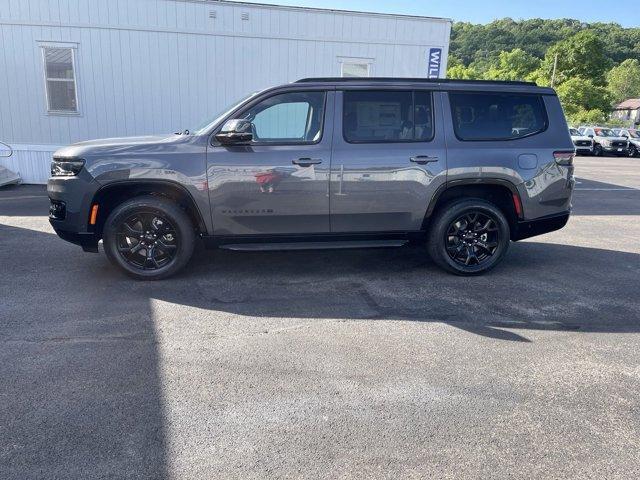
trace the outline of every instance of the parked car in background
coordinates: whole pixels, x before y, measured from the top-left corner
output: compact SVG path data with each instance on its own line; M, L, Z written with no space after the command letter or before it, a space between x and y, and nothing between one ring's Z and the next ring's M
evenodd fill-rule
M198 237L211 246L247 251L400 246L421 238L435 263L451 273L474 276L492 268L504 258L511 242L563 228L568 221L574 184L574 148L556 91L530 83L386 78L314 78L268 89L237 103L224 114L182 134L87 141L63 148L54 153L48 185L51 224L60 237L97 253L100 239L111 262L137 279L161 279L174 274L188 263Z
M601 156L605 154L618 155L627 155L628 151L629 143L626 138L617 135L612 129L605 127L599 127L585 127L582 131L583 135L594 140L593 153L596 156Z
M628 156L635 157L640 155L640 130L634 129L613 129L617 136L623 137L627 139L629 144L628 151Z
M574 128L570 128L569 131L577 154L585 155L589 155L593 154L594 143L593 139L587 136L581 134L578 129Z

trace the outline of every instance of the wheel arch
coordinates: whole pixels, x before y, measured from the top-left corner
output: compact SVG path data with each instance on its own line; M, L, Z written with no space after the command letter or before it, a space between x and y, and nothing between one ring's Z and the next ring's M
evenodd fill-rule
M100 188L94 196L91 205L98 205L98 215L92 231L100 238L102 235L105 222L111 212L119 205L128 199L146 195L152 195L167 198L175 202L184 209L199 233L206 234L207 230L202 213L192 195L182 184L168 180L124 180L107 184Z
M479 198L490 202L500 209L508 220L512 237L517 230L517 224L522 218L522 201L516 186L511 182L501 179L464 179L448 182L440 187L435 193L427 209L423 223L423 229L427 230L432 216L440 208L454 200L465 198Z

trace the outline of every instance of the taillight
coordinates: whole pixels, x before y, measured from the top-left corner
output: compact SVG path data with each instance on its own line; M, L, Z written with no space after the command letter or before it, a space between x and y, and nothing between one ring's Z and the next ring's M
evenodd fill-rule
M522 218L522 204L519 196L517 193L513 193L512 197L513 199L514 207L516 214L519 218Z
M553 153L555 161L558 165L569 166L573 164L573 160L575 155L575 151L557 151Z

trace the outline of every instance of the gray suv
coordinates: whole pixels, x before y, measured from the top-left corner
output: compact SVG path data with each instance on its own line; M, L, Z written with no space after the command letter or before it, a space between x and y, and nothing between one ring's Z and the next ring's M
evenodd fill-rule
M560 229L567 223L571 206L574 146L555 90L524 82L506 82L375 78L312 78L273 88L249 96L193 130L170 135L99 140L77 143L54 153L47 190L51 201L50 220L59 237L97 253L100 239L111 262L138 279L160 279L172 275L188 263L198 238L207 245L236 250L262 251L269 250L400 246L412 240L423 240L434 262L450 272L465 275L480 274L492 268L503 258L511 242Z

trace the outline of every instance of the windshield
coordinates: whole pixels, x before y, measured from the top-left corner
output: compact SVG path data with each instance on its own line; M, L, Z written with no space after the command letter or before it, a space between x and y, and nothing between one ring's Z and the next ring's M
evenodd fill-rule
M241 104L248 100L260 92L254 92L233 103L217 113L214 117L209 117L206 121L202 122L199 126L192 130L191 129L191 133L196 135L204 133L213 125L221 120L230 113L234 110Z
M596 128L595 131L596 136L607 137L614 137L618 136L613 132L613 130L605 128Z
M574 128L570 128L569 131L570 131L570 135L575 136L579 136L581 135L579 131L578 130Z

